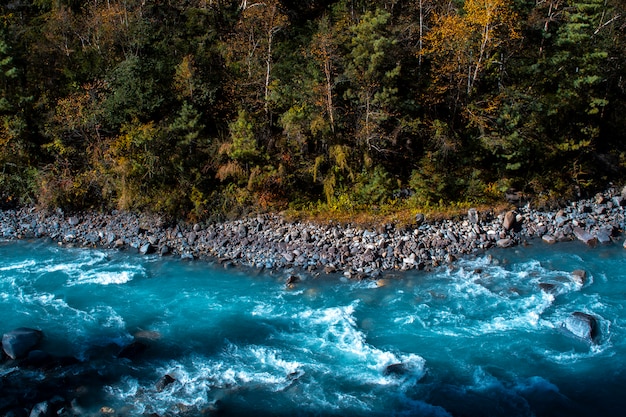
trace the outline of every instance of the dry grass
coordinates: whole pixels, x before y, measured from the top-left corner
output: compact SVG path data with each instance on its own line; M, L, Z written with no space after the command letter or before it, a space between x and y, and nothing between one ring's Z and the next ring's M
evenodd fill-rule
M374 209L354 211L343 211L320 208L313 210L288 210L282 213L289 220L308 221L321 224L336 223L343 225L351 225L366 228L374 228L382 225L391 224L401 227L413 225L417 214L423 214L427 222L435 222L445 220L464 219L469 208L475 208L481 213L490 212L496 214L509 210L514 207L505 201L492 205L479 205L431 207L421 209L415 208Z

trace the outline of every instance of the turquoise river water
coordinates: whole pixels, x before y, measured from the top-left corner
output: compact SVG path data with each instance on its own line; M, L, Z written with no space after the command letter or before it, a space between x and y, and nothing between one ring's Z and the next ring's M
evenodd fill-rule
M63 248L42 241L0 242L0 329L2 333L18 327L35 327L45 332L44 349L56 355L74 355L97 374L107 374L82 404L85 415L95 415L105 405L121 415L194 415L209 415L217 408L221 415L392 416L623 416L626 410L626 251L619 245L588 248L576 242L548 246L539 241L528 247L489 252L431 272L410 272L387 276L383 282L352 282L335 276L304 279L289 290L285 284L287 274L223 269L219 265L113 251ZM577 310L597 317L601 334L596 344L576 337L563 329L563 321ZM148 349L132 359L107 358L101 351L129 344L139 331L148 336ZM570 278L574 269L585 269L589 277L583 285ZM157 390L157 382L167 373L176 381ZM551 292L542 291L538 283L555 284Z

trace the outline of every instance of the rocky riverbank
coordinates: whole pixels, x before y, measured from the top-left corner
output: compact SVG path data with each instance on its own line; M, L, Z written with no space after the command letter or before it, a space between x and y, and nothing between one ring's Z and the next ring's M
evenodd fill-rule
M387 271L425 269L452 262L458 257L495 247L507 247L523 244L532 239L541 239L547 244L577 239L588 245L605 244L619 241L625 228L626 187L622 190L612 188L589 199L572 202L557 212L542 212L527 206L501 213L485 212L469 209L465 218L430 222L418 213L413 224L400 227L392 224L383 224L370 229L346 225L291 221L278 214L264 214L233 221L210 224L167 223L163 218L153 215L137 215L124 212L67 214L60 211L49 213L30 208L0 212L0 237L7 239L47 238L61 245L132 250L144 255L151 254L218 261L226 267L238 265L271 270L293 269L318 274L340 273L349 278L375 278Z

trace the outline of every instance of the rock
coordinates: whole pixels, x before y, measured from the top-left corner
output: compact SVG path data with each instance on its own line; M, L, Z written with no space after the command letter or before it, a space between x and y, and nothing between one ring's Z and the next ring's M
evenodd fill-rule
M36 404L35 405L32 409L29 415L29 417L48 417L52 415L48 402L44 401Z
M591 235L590 233L579 227L573 227L573 232L577 239L583 242L589 246L594 246L597 244L598 240L595 236Z
M77 226L80 222L79 218L75 216L73 216L68 219L68 224L71 226Z
M380 287L384 287L387 286L388 282L388 280L384 279L378 279L376 282L376 286L380 288Z
M502 238L504 239L499 239L496 243L498 247L502 248L506 248L510 247L514 245L514 243L513 239L507 238Z
M138 331L133 334L133 336L137 339L153 340L157 340L161 338L161 334L160 333L156 331L139 329Z
M538 285L541 290L547 293L553 294L555 293L557 289L557 285L552 283L539 283Z
M595 203L599 205L604 203L606 200L603 194L601 193L597 193L595 196Z
M516 225L516 218L517 214L513 211L508 211L505 215L503 221L502 226L506 231L513 229Z
M42 368L48 366L53 362L53 357L48 353L41 350L31 350L27 356L21 364L22 367Z
M144 343L139 341L135 341L121 349L117 356L120 358L134 359L144 352L149 346Z
M564 328L577 337L589 342L596 343L599 336L599 327L596 318L589 314L581 312L574 312L564 321Z
M573 271L572 271L571 275L573 280L581 285L585 284L587 279L587 275L586 271L578 269Z
M28 328L19 328L4 334L2 338L2 344L4 352L12 359L17 359L26 357L30 351L37 347L43 337L43 333L39 330Z
M395 363L387 366L383 372L385 376L393 375L400 376L406 374L408 370L406 365L402 363Z
M613 232L612 229L604 228L597 230L596 235L597 239L600 244L606 244L611 243L611 236Z
M415 223L418 227L424 223L425 219L425 218L424 214L418 213L415 217Z
M165 245L163 245L159 250L159 254L160 256L164 256L170 253L170 249L169 246Z
M157 392L161 392L168 386L175 382L177 380L168 374L166 374L157 382L155 387L157 391Z
M626 250L626 241L625 239L623 246Z
M545 243L552 244L556 243L556 239L554 236L546 234L542 236L542 239Z
M625 198L621 196L615 196L614 198L613 196L612 202L613 202L615 206L620 207L624 207L622 206L626 205L626 198Z
M467 215L468 217L468 221L472 224L477 224L479 221L479 217L477 209L473 208L470 208L468 211Z
M23 408L19 407L16 407L11 409L4 414L4 417L28 417L29 413Z
M139 253L143 255L147 255L153 253L154 251L154 247L149 243L145 243L144 245L140 246L139 251Z
M294 275L290 275L287 279L286 282L286 286L290 288L294 288L293 287L296 283L300 282L300 278L298 276Z

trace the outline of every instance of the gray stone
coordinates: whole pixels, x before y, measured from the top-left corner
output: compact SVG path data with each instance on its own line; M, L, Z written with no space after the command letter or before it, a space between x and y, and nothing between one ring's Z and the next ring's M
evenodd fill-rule
M75 216L73 216L68 219L68 224L71 226L75 226L79 224L80 222L79 218Z
M4 334L2 338L2 344L4 352L12 359L17 359L26 357L30 351L37 347L43 337L43 333L39 330L28 328L18 328L16 329Z
M543 225L539 225L536 230L536 234L539 236L542 236L547 234L548 230L547 226Z
M595 344L600 335L599 328L596 318L589 314L577 311L571 314L565 321L563 325L565 329L577 337L584 340Z
M613 231L606 228L602 228L596 232L596 236L598 241L600 244L604 244L611 243L611 238L612 232Z
M286 286L289 288L293 288L296 283L300 282L300 277L296 275L291 275L287 278L286 282Z
M552 244L556 243L556 239L554 236L547 234L542 236L542 239L545 243Z
M425 218L424 214L418 213L417 215L416 213L415 220L416 226L418 226L418 227L424 223L425 219Z
M29 417L47 417L52 415L49 409L50 408L48 402L44 401L36 404L35 405L32 409L29 415Z
M161 392L167 387L176 381L176 379L171 376L172 375L167 374L161 378L157 383L155 387L157 391L157 392Z
M508 231L509 230L513 229L516 225L516 215L517 215L514 211L510 211L505 214L502 225L504 229Z
M598 240L595 236L591 235L590 233L579 227L573 227L573 232L577 239L583 242L589 246L594 246L597 244Z
M479 217L477 209L473 208L470 208L468 211L467 215L468 217L468 221L472 224L477 224L479 221Z
M587 279L587 275L586 271L578 269L573 271L572 271L571 275L573 280L581 285L585 284Z
M598 204L603 204L606 200L603 194L601 193L597 193L595 196L595 203Z
M407 373L408 371L408 367L403 363L395 363L387 366L383 372L385 376L395 375L397 376L401 376Z
M553 283L543 283L543 282L538 284L539 288L543 291L547 293L553 294L557 292L557 285Z
M154 252L154 248L150 243L146 243L139 247L139 253L143 255L146 255Z
M508 238L505 238L497 240L496 245L501 248L506 248L510 247L514 245L514 241L512 239Z

